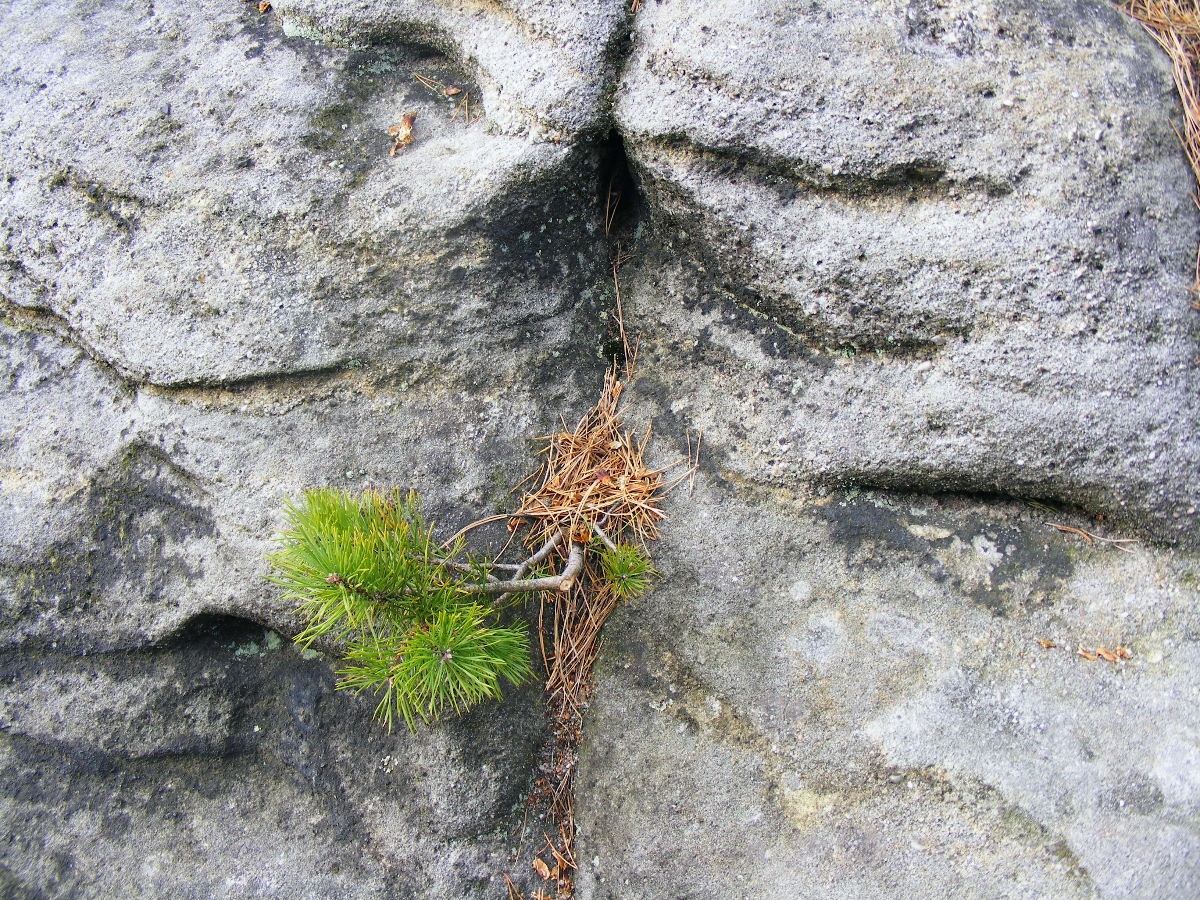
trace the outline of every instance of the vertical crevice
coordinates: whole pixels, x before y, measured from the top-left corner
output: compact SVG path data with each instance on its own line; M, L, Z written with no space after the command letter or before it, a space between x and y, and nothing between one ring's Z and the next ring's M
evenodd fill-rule
M619 292L619 274L621 267L633 256L643 212L643 199L640 187L630 167L624 143L618 131L613 128L599 147L598 174L598 208L600 212L608 266L614 280L614 292ZM617 317L614 313L603 339L602 354L607 360L614 360L623 365L627 363L625 343L622 338Z

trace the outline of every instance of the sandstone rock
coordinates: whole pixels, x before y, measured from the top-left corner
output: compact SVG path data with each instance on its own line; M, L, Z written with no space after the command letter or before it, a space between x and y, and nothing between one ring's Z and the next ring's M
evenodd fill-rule
M609 105L614 74L620 65L628 30L627 3L617 0L513 0L489 4L466 0L377 0L352 6L333 0L284 0L273 5L290 31L361 46L406 39L435 47L460 63L478 82L493 127L504 131L533 132L558 141L609 128Z
M108 4L88 10L13 3L0 15L8 35L0 52L0 291L6 307L0 337L3 514L0 523L0 652L6 675L0 706L4 838L2 893L66 896L492 897L508 862L543 718L536 690L515 694L507 705L417 735L387 734L370 722L371 700L332 693L332 662L281 649L247 655L238 650L296 631L296 616L263 579L283 500L310 485L407 485L422 491L433 518L451 529L506 504L508 491L533 465L528 437L548 431L561 413L584 407L599 371L605 272L596 207L603 143L555 143L493 129L465 115L412 79L414 70L477 93L474 81L427 44L384 41L356 50L285 36L276 21L242 2ZM416 141L393 157L387 127L416 109Z
M654 356L697 363L671 375L693 387L684 398L695 425L731 450L728 463L744 477L777 483L804 477L931 490L965 490L1056 499L1107 513L1157 535L1195 543L1200 457L1197 446L1197 318L1188 303L1198 219L1186 193L1190 178L1167 116L1172 88L1168 63L1136 25L1102 2L865 4L847 1L810 4L650 3L636 20L635 49L618 94L617 116L661 235L661 251L639 274L637 307L666 339Z
M472 81L430 48L394 44L354 51L286 38L277 24L248 5L166 3L149 16L137 5L109 5L88 15L29 3L8 7L6 105L0 125L4 170L1 290L11 303L53 314L92 352L130 377L163 385L220 383L286 373L327 371L381 363L392 368L452 366L454 357L491 353L507 367L520 356L504 349L513 343L562 344L550 324L585 295L597 271L579 265L573 245L593 242L597 160L588 146L555 144L489 132L485 122L454 117L453 101L415 82L414 71L479 92ZM407 112L416 112L415 143L393 158L387 130Z
M701 477L693 494L676 499L660 556L663 579L653 594L618 612L610 622L578 790L583 898L986 897L1187 897L1200 890L1200 784L1196 774L1197 590L1200 561L1150 549L1089 548L1042 525L1044 514L1023 504L853 491L801 497ZM1077 649L1129 647L1133 657L1117 665L1078 656Z
M667 461L704 431L697 490L676 495L656 561L664 580L611 624L580 770L579 897L1193 895L1200 797L1194 779L1197 558L1187 548L1087 546L1042 524L1051 514L1014 496L1070 503L1053 515L1099 534L1193 542L1197 486L1195 328L1186 297L1197 223L1170 123L1170 72L1145 35L1101 3L646 3L631 20L626 3L279 0L269 15L236 0L6 6L0 64L0 576L0 893L13 896L498 897L512 862L533 755L544 734L536 689L417 735L386 734L368 721L372 702L332 691L334 663L289 648L297 619L262 577L283 501L311 484L415 486L446 529L510 505L509 490L531 467L529 439L591 405L612 340L610 258L620 244L626 324L641 334L640 377L626 392ZM1118 666L1073 655L1073 650L1122 643L1134 654ZM388 127L413 111L416 139L392 156ZM609 184L622 190L622 221L606 236L602 215ZM457 98L421 85L417 72L472 96L472 122ZM644 195L625 181L618 126Z
M507 863L506 833L511 807L523 794L528 769L527 746L536 741L537 690L527 690L513 701L526 715L506 715L492 707L421 738L387 734L370 722L370 702L334 695L328 659L304 658L278 636L241 620L196 619L183 633L149 651L88 654L49 649L33 656L4 652L0 710L7 727L1 780L6 824L5 864L16 897L23 885L37 896L390 897L412 895L435 897L495 896L494 877Z

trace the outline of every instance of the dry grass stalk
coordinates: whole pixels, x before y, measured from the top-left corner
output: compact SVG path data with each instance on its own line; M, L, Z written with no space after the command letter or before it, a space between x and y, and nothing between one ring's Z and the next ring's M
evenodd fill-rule
M1184 118L1182 130L1176 129L1196 179L1200 184L1200 0L1124 0L1121 6L1129 14L1138 20L1163 48L1172 61L1176 86L1183 107ZM1200 248L1198 250L1195 274L1192 288L1193 292L1200 293ZM1200 206L1200 198L1193 191L1193 197Z

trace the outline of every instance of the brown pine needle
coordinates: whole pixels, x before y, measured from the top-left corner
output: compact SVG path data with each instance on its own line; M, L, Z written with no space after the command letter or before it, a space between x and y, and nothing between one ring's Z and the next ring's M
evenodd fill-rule
M1141 23L1169 56L1173 64L1174 78L1184 113L1183 128L1176 131L1190 164L1196 180L1200 182L1200 0L1123 0L1122 8ZM1200 292L1200 249L1198 249L1195 275L1192 288L1193 292Z
M1045 522L1045 524L1063 533L1076 535L1084 540L1088 545L1093 546L1097 542L1108 544L1124 552L1132 552L1132 549L1123 545L1139 542L1135 539L1115 539L1101 537L1076 527L1052 522Z
M564 424L560 432L543 437L542 467L523 483L522 501L512 520L531 525L524 537L528 549L543 546L549 535L561 533L586 545L601 546L600 533L613 543L646 543L658 537L658 525L665 517L660 503L668 490L690 478L694 463L690 448L687 460L659 468L649 468L644 459L651 431L638 436L624 429L619 403L625 386L615 365L607 373L599 401L581 417L573 429ZM545 835L549 851L559 867L559 896L569 896L572 885L565 873L574 868L574 778L585 713L593 694L592 669L602 646L599 633L619 602L612 585L600 576L594 554L587 554L581 575L566 592L542 598L539 609L539 644L547 675L545 689L552 737L543 751L531 803L547 810L558 828L555 837ZM562 566L565 545L558 545L550 556L556 569ZM687 468L668 480L667 474L683 466Z

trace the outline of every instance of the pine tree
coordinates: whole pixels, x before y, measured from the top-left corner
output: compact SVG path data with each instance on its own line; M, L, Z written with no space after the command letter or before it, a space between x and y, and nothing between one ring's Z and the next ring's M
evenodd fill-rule
M369 491L357 495L323 487L307 491L301 502L287 504L281 548L271 556L272 580L286 589L308 624L294 639L305 648L321 637L332 643L345 657L338 687L381 694L375 715L391 729L398 715L411 728L451 712L461 714L485 698L500 699L502 679L516 686L532 679L529 636L523 623L502 624L495 604L482 605L471 587L486 581L486 567L479 563L447 564L462 551L461 539L445 551L437 546L414 493Z
M585 542L567 541L559 530L523 563L506 565L470 556L460 535L447 546L437 545L415 493L369 490L357 495L330 487L307 490L299 503L287 503L280 549L271 555L271 580L284 588L307 623L294 639L303 648L320 639L345 657L337 687L381 696L374 715L391 729L399 716L411 730L449 714L462 714L484 699L501 699L502 681L517 686L533 679L529 636L523 621L505 625L500 619L509 599L531 591L569 592L584 570ZM599 538L600 574L618 600L627 600L645 590L653 571L644 550L633 545L613 543L595 522L589 528ZM562 572L554 576L539 573L553 550L564 555ZM507 581L493 575L499 569L515 575Z

